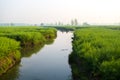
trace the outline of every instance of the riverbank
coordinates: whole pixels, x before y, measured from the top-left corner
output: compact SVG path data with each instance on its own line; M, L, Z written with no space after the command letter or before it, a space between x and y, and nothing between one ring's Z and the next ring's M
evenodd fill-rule
M71 41L72 41L71 37L73 37L73 32L67 32L57 31L57 36L54 40L53 42L47 42L47 44L43 45L45 47L42 47L36 46L32 48L28 48L24 50L21 51L23 51L21 56L22 56L20 63L17 64L12 68L5 74L0 77L0 80L72 80L71 74L72 75L70 66L69 65L68 61L69 55L72 51L72 46Z
M1 41L0 46L0 75L2 75L4 73L18 62L21 60L21 53L20 53L24 48L38 46L36 45L41 45L41 46L45 44L46 43L48 43L48 41L52 41L51 42L55 39L57 35L56 33L57 33L56 29L52 28L47 28L31 27L0 27L0 43Z
M72 73L74 80L119 80L119 79L120 73L119 75L120 69L120 46L119 48L120 44L120 31L116 29L114 31L113 27L112 29L108 28L101 28L95 27L93 28L88 28L76 30L74 33L73 44L73 51L71 55L69 57L69 61L72 69Z
M20 61L20 56L21 58L20 54L21 56L19 49L20 51L20 43L13 39L11 39L4 37L0 37L0 75L2 75L4 73L15 64L15 63Z

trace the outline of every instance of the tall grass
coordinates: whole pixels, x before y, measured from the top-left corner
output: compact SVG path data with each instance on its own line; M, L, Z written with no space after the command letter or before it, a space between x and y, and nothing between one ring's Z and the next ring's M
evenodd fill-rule
M15 40L4 37L0 37L0 58L3 57L4 57L9 54L14 52L20 49L20 42L15 41Z
M31 27L0 27L0 75L4 73L17 62L20 61L21 55L20 51L22 51L20 50L27 47L31 47L34 48L32 47L36 46L38 47L39 45L43 46L43 44L48 43L46 42L50 40L54 40L54 39L56 36L56 29L52 28Z
M32 45L33 47L33 45L45 43L46 41L50 39L54 39L56 36L56 30L53 28L44 28L32 27L28 28L30 27L6 27L8 28L1 27L0 30L0 36L2 36L14 39L18 41L20 41L22 46L28 46Z
M115 30L102 28L88 28L84 29L76 30L74 34L73 47L73 52L70 56L70 57L75 55L74 60L77 55L78 60L77 61L77 65L78 63L84 66L85 68L85 72L88 73L89 77L90 78L87 78L92 80L91 77L103 79L101 80L118 80L120 75L119 73L120 71L120 32L119 30ZM78 74L81 73L80 71ZM80 69L80 66L79 67Z
M16 62L20 61L21 55L19 51L20 47L20 43L12 39L11 39L4 37L0 37L0 76L3 72L4 74L11 66L15 64L15 62Z
M8 34L4 33L6 34L1 34L1 36L3 36L14 39L18 41L20 41L22 46L27 46L39 44L41 43L41 44L45 42L45 39L41 33L37 32L18 32L14 33L8 33L10 34L6 33Z

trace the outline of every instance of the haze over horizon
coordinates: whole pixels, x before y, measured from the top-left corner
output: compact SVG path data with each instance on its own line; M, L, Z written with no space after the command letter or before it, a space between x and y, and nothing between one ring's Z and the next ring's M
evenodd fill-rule
M109 24L120 23L120 0L0 0L0 23L12 23L10 22L17 23L28 23L32 24L47 23L55 23L60 21L61 22L65 23L65 24L69 23L70 24L71 19L75 19L76 18L80 24L84 22L87 22L91 24Z

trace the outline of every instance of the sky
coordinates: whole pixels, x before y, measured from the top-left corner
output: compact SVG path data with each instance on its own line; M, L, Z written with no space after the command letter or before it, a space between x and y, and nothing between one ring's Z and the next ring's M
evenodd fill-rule
M120 23L120 0L0 0L0 23L29 23L33 24L46 23L54 23L59 22L59 21L64 23L65 24L70 23L71 21L71 19L75 19L76 18L81 25L83 22L87 22L90 24L109 24Z

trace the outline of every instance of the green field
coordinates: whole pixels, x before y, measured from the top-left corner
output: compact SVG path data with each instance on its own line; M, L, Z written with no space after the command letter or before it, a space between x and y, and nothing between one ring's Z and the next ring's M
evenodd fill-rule
M63 27L58 27L52 28L54 27L49 28L49 27L44 28L40 27L0 27L0 75L6 72L7 70L21 60L21 56L28 57L32 55L33 51L37 51L33 49L35 47L42 46L45 44L49 44L53 42L57 35L56 33L57 31L56 29L63 31L74 31L74 35L72 44L73 48L73 52L71 53L69 57L69 61L70 65L71 65L73 78L76 80L119 80L120 73L119 75L120 69L120 27L118 26L83 26L79 27L65 26L61 26ZM39 50L39 49L40 48L36 49Z
M73 51L71 55L70 56L70 62L72 70L72 73L75 80L119 80L120 72L120 32L119 27L101 27L95 27L93 28L86 28L77 30L74 32L73 45Z
M0 27L0 76L3 72L4 73L17 62L19 62L22 54L21 53L21 49L23 52L24 48L38 46L40 45L43 46L43 44L48 43L50 41L52 42L56 37L57 36L56 33L56 29L52 28L48 28L34 27ZM23 55L25 55L24 53Z

